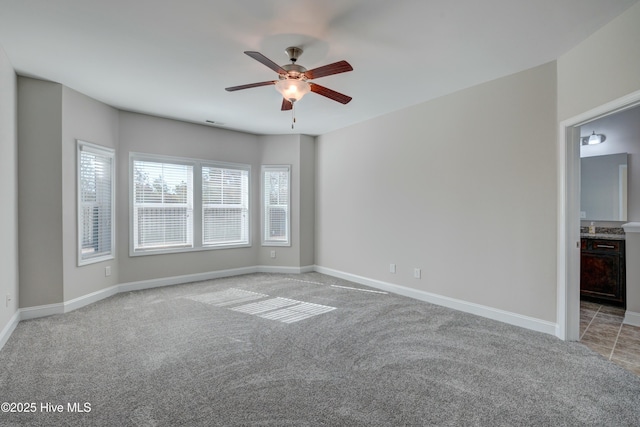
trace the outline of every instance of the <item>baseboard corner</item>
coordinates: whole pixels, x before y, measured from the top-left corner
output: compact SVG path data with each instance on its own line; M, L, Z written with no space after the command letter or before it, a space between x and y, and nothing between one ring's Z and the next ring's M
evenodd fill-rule
M17 326L21 319L21 312L19 308L13 315L10 319L6 326L0 332L0 351L6 343Z
M257 267L257 272L264 273L270 273L293 274L299 274L306 273L314 271L314 265L297 267L277 266L273 266L261 265Z
M640 327L640 313L628 311L628 309L625 313L625 316L623 322L625 324L633 326Z

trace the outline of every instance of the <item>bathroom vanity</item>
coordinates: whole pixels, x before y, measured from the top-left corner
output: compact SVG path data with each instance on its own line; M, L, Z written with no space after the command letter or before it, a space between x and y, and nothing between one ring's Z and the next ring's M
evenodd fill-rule
M581 269L580 284L581 298L592 301L626 308L626 280L625 257L625 234L609 234L605 233L593 234L582 233L581 238Z

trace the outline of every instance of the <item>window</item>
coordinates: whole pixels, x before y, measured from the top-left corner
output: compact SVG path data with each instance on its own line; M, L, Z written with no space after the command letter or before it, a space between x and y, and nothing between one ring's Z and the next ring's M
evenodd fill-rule
M133 159L133 166L134 183L133 188L133 209L134 251L188 248L193 247L193 165L185 164Z
M131 255L178 252L250 245L249 230L249 186L250 166L207 162L193 159L185 159L135 154L131 155L131 182L132 200L131 223Z
M262 170L263 204L263 214L262 218L263 230L263 245L268 246L286 246L290 245L290 166L263 166Z
M78 266L113 259L114 225L114 151L94 144L78 140L78 167L77 172L78 184Z
M248 198L249 174L248 170L209 166L202 166L202 210L203 246L248 244Z

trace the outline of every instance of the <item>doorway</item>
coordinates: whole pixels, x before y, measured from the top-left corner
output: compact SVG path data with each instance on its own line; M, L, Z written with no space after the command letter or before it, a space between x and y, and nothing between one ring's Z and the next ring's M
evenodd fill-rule
M560 123L558 157L559 161L558 188L559 201L558 205L557 280L558 284L557 307L557 326L556 335L563 340L575 341L579 340L580 334L580 126L600 118L626 110L640 105L640 90L624 97L601 106Z

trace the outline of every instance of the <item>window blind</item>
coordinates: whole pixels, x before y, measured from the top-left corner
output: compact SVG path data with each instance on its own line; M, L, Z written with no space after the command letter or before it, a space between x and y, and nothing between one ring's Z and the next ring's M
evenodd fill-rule
M134 179L133 192L133 208L134 251L175 248L188 248L193 247L193 165L165 162L161 162L133 159L133 175Z
M263 173L263 244L289 244L290 238L290 167L285 167L263 166Z
M249 171L244 169L237 169L202 165L202 234L204 246L213 246L243 244L249 244L248 202L249 198Z
M108 149L104 149L89 143L78 141L78 237L79 243L78 254L78 264L82 265L111 258L113 254L113 172L114 152Z

